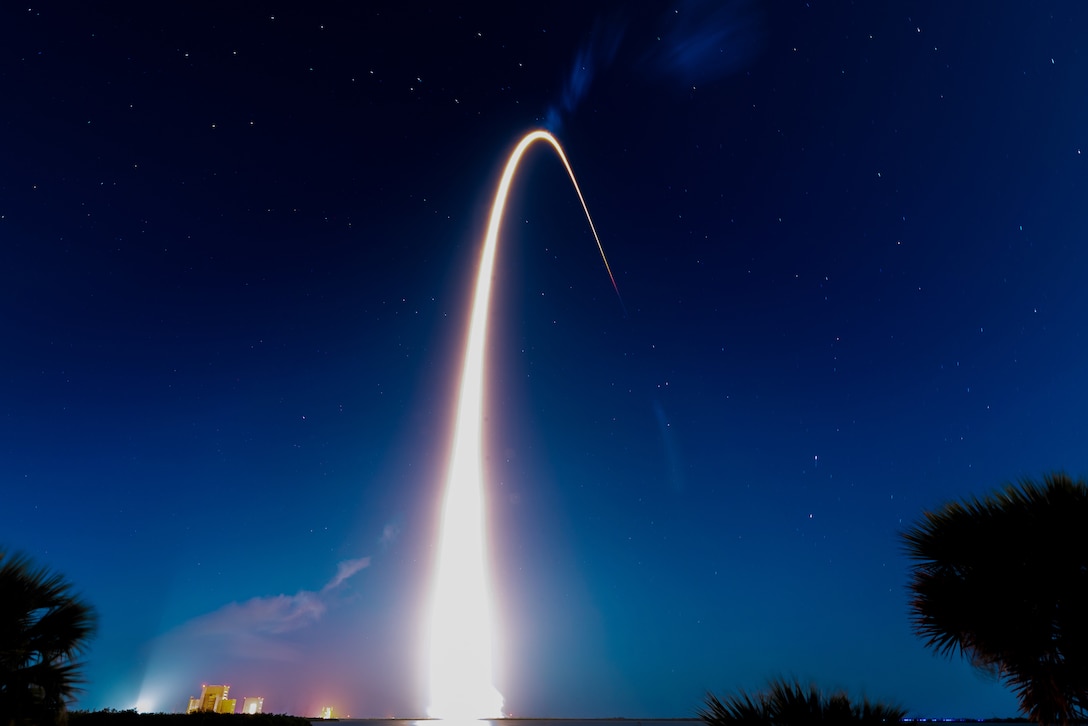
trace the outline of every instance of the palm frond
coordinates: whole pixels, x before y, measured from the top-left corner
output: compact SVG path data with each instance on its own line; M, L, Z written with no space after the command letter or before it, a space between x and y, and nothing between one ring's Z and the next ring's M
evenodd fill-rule
M893 704L873 703L867 699L855 704L845 692L839 691L826 694L814 683L806 686L797 681L776 678L770 681L766 689L754 694L741 690L723 699L707 692L703 708L696 713L708 726L804 726L819 724L848 726L852 724L880 724L897 722L906 714L905 710Z
M16 722L51 724L63 719L68 703L77 692L82 681L81 666L75 659L85 648L96 627L95 611L74 594L70 584L61 576L34 565L26 555L0 552L0 591L5 594L0 600L0 713L7 714Z
M901 534L905 554L912 563L908 585L912 628L927 646L942 656L962 656L981 669L997 676L1019 697L1022 712L1041 723L1068 723L1088 704L1088 628L1083 615L1088 609L1088 553L1082 534L1088 525L1088 485L1059 472L1044 476L1041 483L1025 480L1007 486L990 496L949 503L934 511L924 513L918 522Z

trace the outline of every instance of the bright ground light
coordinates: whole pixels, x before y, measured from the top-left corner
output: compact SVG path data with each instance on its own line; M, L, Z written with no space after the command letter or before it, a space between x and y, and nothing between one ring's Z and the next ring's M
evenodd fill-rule
M553 147L567 171L584 210L614 288L619 292L570 164L556 138L546 131L534 131L523 137L509 157L493 201L477 276L461 377L461 383L442 516L436 579L432 604L429 672L431 717L458 720L502 717L503 697L493 685L492 652L495 642L487 567L482 466L482 400L484 376L484 356L493 270L500 224L510 185L523 153L536 141L546 141Z

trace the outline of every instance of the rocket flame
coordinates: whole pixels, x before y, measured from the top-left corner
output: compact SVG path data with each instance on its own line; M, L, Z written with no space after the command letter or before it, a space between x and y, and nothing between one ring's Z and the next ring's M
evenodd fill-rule
M524 152L536 141L545 141L553 147L571 179L617 296L619 292L574 173L556 137L545 131L533 131L521 139L507 161L493 201L477 275L461 378L461 384L443 508L437 571L431 614L430 649L430 717L462 720L502 717L503 697L493 685L492 660L493 639L487 566L482 465L482 405L484 370L484 355L493 269L501 220L512 180Z

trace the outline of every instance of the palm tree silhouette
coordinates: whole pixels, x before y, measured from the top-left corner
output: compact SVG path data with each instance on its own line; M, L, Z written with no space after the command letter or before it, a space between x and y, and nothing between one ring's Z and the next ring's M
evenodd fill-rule
M4 726L45 725L61 722L67 713L67 704L78 690L81 679L76 658L84 649L96 626L96 617L92 608L72 594L70 585L62 576L34 566L30 559L23 554L9 555L0 551L0 723Z
M752 694L742 690L721 700L712 693L706 695L704 707L697 711L697 716L710 726L805 726L809 724L860 725L865 726L900 722L906 712L904 708L894 705L870 701L867 697L859 703L853 702L845 692L824 693L814 683L806 687L797 682L774 678L765 691Z
M978 667L996 675L1018 696L1022 713L1040 724L1067 724L1085 716L1088 699L1088 484L1059 473L1045 476L1041 485L1026 479L985 498L949 503L934 512L925 512L920 521L902 534L907 555L913 562L909 585L912 626L927 646L944 655L962 654Z

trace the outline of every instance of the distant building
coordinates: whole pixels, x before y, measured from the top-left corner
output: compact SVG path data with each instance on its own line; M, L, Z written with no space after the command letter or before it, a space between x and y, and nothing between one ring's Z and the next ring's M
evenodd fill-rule
M202 685L202 691L199 699L190 697L187 712L191 713L195 711L208 711L220 713L234 713L237 699L228 699L230 686L224 685Z
M263 697L245 697L243 700L242 713L247 714L260 714L263 710Z

